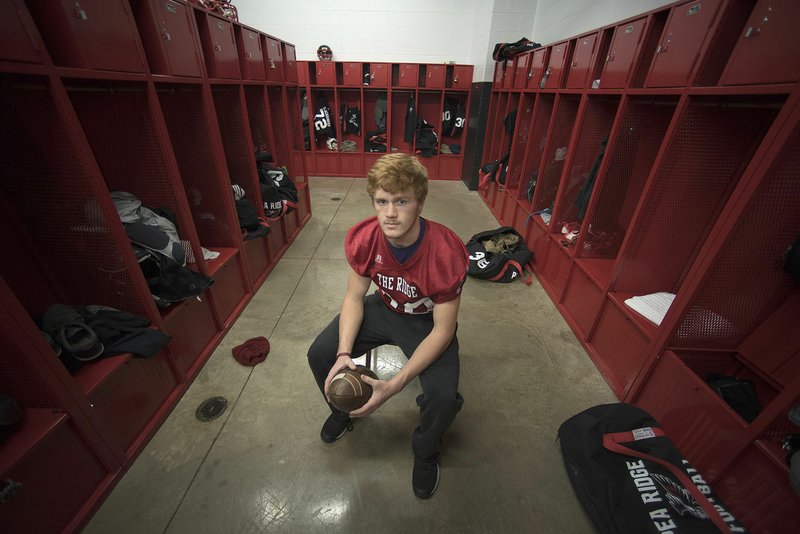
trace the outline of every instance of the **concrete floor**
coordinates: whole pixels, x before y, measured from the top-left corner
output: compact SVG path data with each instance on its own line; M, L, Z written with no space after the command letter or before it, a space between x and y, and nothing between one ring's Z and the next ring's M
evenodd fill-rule
M428 532L445 533L582 533L594 531L568 481L556 437L557 427L568 417L590 406L616 399L538 282L499 284L469 279L464 290L460 314L461 387L466 403L444 440L440 484L432 500L421 501L412 494L410 436L419 419L414 400L420 389L416 380L371 416L355 422L355 430L331 446L320 441L319 432L327 413L306 362L306 350L316 335L339 310L349 269L343 255L343 236L351 224L373 214L363 179L310 178L313 217L248 306L166 421L84 530L88 533L240 533L273 532L306 533ZM479 197L460 182L432 181L423 216L449 226L466 241L474 233L499 226ZM269 337L272 349L266 361L254 367L241 366L231 357L231 348L259 334ZM203 424L195 419L194 411L205 398L222 395L230 405L220 418ZM405 357L393 346L378 350L378 375L388 377L403 363Z

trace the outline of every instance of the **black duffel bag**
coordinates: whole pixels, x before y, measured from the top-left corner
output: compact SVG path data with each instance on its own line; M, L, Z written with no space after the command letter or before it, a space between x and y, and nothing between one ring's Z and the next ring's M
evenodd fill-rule
M596 406L579 413L563 423L558 432L566 469L576 494L600 533L671 533L746 532L725 508L702 477L681 455L651 416L641 409L629 404L617 403Z
M512 282L524 273L529 271L528 265L534 256L527 247L523 238L513 227L505 226L497 229L477 233L467 241L466 246L469 253L468 275L481 279L504 283ZM533 281L530 275L524 279L526 285L530 285Z

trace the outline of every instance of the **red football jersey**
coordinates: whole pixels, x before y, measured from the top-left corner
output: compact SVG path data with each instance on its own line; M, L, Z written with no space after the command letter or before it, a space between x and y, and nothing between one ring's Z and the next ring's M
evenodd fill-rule
M418 249L402 264L397 262L375 216L353 225L345 237L345 252L348 262L357 274L371 279L377 286L384 301L389 308L401 314L423 314L432 312L434 303L443 303L455 299L460 293L467 276L468 254L464 245L456 234L444 226L426 219L426 229Z

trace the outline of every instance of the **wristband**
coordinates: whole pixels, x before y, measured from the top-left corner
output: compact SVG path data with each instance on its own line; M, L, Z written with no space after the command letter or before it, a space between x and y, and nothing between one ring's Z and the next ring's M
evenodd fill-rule
M350 357L351 355L351 353L349 352L340 352L335 356L338 358L342 356L346 356Z

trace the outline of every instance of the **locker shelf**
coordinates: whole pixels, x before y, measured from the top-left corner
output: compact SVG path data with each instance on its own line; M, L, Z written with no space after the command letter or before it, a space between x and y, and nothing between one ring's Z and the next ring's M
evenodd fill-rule
M102 358L83 366L74 376L74 378L82 394L86 396L91 396L94 392L103 382L111 377L132 356L129 352L120 355Z

